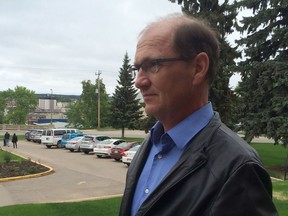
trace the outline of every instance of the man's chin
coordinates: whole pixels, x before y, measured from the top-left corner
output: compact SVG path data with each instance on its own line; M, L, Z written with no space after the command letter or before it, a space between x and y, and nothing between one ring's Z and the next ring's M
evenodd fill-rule
M157 114L157 110L156 107L149 105L151 106L147 105L145 107L145 111L147 115L155 116Z

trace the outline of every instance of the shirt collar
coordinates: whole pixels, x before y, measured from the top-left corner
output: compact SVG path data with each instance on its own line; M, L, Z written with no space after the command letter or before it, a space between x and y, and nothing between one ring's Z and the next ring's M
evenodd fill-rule
M192 113L192 114L165 133L164 132L163 125L159 121L152 127L151 132L151 140L153 144L160 143L162 138L168 139L167 138L167 134L169 138L171 138L178 148L183 149L193 137L205 127L209 122L213 116L214 114L211 102L207 103L207 104L196 111Z

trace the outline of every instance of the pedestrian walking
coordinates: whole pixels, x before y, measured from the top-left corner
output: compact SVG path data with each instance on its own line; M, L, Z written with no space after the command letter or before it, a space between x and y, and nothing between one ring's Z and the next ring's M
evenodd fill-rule
M9 144L10 136L9 132L6 132L4 136L4 143L5 145L3 146L8 146L9 148Z
M14 133L12 138L13 148L17 148L17 146L18 138L16 134Z

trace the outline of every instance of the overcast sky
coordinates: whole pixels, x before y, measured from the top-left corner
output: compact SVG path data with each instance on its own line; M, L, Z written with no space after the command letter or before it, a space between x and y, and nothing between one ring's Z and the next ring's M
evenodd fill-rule
M125 52L127 51L132 63L134 59L135 49L138 34L147 24L156 19L170 13L181 12L181 8L178 4L172 3L167 0L117 0L111 1L97 0L0 0L0 91L14 89L17 85L25 87L38 93L51 93L51 89L54 94L65 94L80 95L82 91L81 81L90 80L95 84L96 77L95 73L100 72L108 94L112 95L117 84L119 69L122 65ZM234 78L232 84L238 81Z

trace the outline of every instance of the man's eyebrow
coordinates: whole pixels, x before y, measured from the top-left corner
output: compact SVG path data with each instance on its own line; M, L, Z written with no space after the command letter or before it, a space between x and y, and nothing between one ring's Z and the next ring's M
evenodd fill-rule
M134 62L134 65L139 65L144 63L145 62L151 61L155 59L149 57L145 57L145 59L144 57L140 63Z

